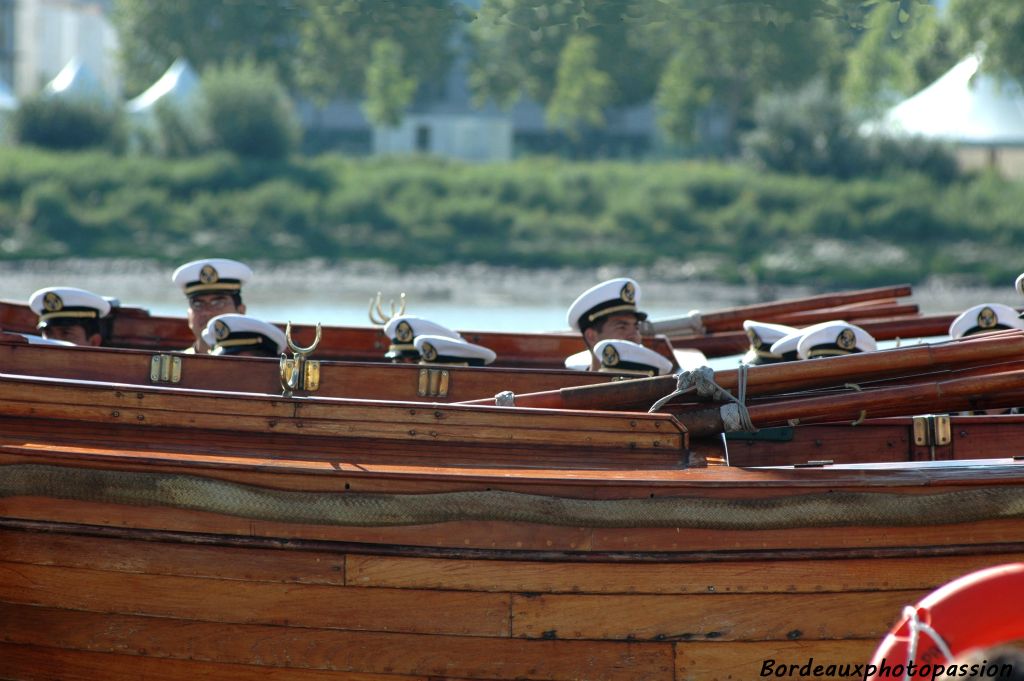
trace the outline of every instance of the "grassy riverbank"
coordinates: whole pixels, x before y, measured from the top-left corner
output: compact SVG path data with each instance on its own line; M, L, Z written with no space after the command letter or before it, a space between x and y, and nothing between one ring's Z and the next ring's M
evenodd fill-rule
M143 257L170 264L210 254L282 262L318 257L333 263L375 259L401 268L474 263L531 268L617 266L667 267L690 278L748 285L804 285L833 288L924 281L931 276L955 276L1000 287L1020 273L1024 243L1024 193L1018 185L987 176L944 185L910 175L842 183L825 179L764 174L745 167L684 162L583 164L541 159L490 165L471 165L427 159L356 160L331 156L280 163L245 161L225 155L178 161L88 153L58 154L7 148L0 151L0 258Z

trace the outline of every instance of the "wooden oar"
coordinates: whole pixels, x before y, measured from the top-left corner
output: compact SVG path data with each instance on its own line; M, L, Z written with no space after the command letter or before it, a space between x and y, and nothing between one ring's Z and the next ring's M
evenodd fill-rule
M869 319L873 320L904 317L915 318L919 313L919 307L915 304L889 304L891 305L852 307L830 308L782 315L772 322L799 328L824 321L835 320L842 320L855 323L859 320ZM685 336L680 338L685 341Z
M803 390L916 371L977 363L992 363L1024 356L1024 331L1015 330L996 333L958 341L834 357L751 367L747 370L747 394L751 396ZM527 407L579 409L611 409L640 404L650 404L675 390L677 380L674 375L649 378L515 395L515 406ZM714 372L714 382L728 390L736 389L739 373L738 369ZM492 404L494 400L476 400L469 404Z
M771 322L786 314L841 306L864 301L905 297L911 295L913 289L909 284L836 293L823 294L801 298L729 308L715 312L699 314L695 325L694 318L688 315L660 320L653 320L643 325L642 332L646 335L661 333L673 335L702 326L706 333L741 329L743 320L750 319Z
M927 315L928 316L863 320L855 322L878 340L893 340L899 338L912 338L947 335L949 326L957 315L953 314ZM743 331L732 331L698 336L672 337L671 341L674 347L700 350L708 357L721 357L745 352L749 346L749 340Z
M980 408L1005 408L1019 405L1024 398L1024 371L1018 370L986 375L927 382L918 385L900 386L868 392L853 392L843 395L816 396L751 405L747 408L751 422L758 428L785 425L830 422L847 420L854 422L866 417L896 416L937 411L957 411ZM677 414L677 418L694 438L723 432L724 428L720 407Z

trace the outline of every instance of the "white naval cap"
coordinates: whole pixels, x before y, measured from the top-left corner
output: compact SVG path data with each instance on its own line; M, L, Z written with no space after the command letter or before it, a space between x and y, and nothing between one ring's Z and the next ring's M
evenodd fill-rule
M234 260L219 258L213 258L189 262L177 268L172 275L172 281L188 296L211 293L237 293L253 276L252 270L245 264Z
M877 350L877 344L874 338L862 328L844 321L834 321L813 326L806 330L799 340L797 347L797 354L800 359L841 355L863 352L869 352Z
M496 358L496 354L490 349L480 345L470 343L462 339L439 335L423 334L415 336L414 345L421 358L420 362L426 364L463 364L469 366L483 366L491 364Z
M641 345L630 341L617 339L609 339L598 342L594 348L595 355L601 359L601 366L600 371L626 374L650 376L669 374L673 368L672 362L658 353Z
M389 359L408 358L418 358L419 354L414 344L415 337L422 335L441 336L454 339L463 340L462 336L456 332L432 321L413 315L402 315L391 318L383 328L383 333L392 341L385 356Z
M211 349L211 355L231 355L254 350L269 356L278 356L284 352L287 342L284 332L275 325L257 318L235 313L229 313L213 317L202 332L202 339Z
M605 316L622 312L634 313L641 322L647 318L647 314L636 309L640 301L640 289L635 280L628 278L617 278L600 283L583 292L571 305L567 314L567 322L570 328L580 332L593 325L595 321Z
M796 343L787 351L793 354L789 357L774 353L772 349L774 344L784 338L793 334L802 335L800 331L794 327L779 324L760 322L753 320L745 320L742 325L750 343L750 348L741 361L746 364L755 365L772 363L795 359Z
M955 339L974 334L1003 329L1024 329L1024 320L1020 319L1017 311L1008 305L996 303L984 303L969 308L956 317L949 327L949 336Z
M76 320L80 321L100 319L110 313L111 305L104 297L79 288L69 287L49 287L35 291L29 298L29 306L39 316L37 328L42 329L55 320Z
M1015 287L1018 293L1024 296L1024 273L1020 274L1015 281Z
M564 365L566 369L577 371L586 371L590 370L594 356L589 349L571 355L564 360Z

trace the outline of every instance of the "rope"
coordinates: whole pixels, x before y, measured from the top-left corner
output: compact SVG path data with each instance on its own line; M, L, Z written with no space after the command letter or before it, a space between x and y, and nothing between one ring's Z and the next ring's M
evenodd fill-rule
M745 404L749 366L741 364L738 369L738 398L714 382L714 371L708 366L700 367L692 371L683 371L678 376L676 390L656 401L648 411L653 414L673 399L692 390L696 391L698 398L710 401L727 402L719 409L725 432L741 431L746 432L756 432L757 428L752 422Z
M954 657L949 647L938 632L934 628L920 620L917 609L912 606L906 606L903 611L903 615L907 619L910 636L908 646L906 671L902 681L908 681L911 677L909 663L916 660L920 633L922 632L928 635L933 641L945 658L945 664L950 664L954 661Z
M93 469L34 464L0 465L0 497L42 497L150 507L157 506L199 511L266 521L368 527L415 525L463 521L493 521L576 527L750 530L863 526L880 527L944 525L998 519L1024 519L1024 486L974 488L935 494L909 494L874 492L827 492L786 497L774 496L751 499L666 496L599 500L557 497L497 490L410 494L290 491L253 486L193 475Z
M867 410L865 409L860 411L860 413L857 419L851 422L851 426L856 426L861 424L866 419L867 415ZM858 392L862 392L862 388L858 384L850 383L845 383L844 387L852 389Z

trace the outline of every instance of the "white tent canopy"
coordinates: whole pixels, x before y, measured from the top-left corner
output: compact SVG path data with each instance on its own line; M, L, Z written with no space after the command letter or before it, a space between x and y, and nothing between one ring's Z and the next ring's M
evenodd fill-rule
M99 80L86 65L76 58L72 58L44 88L43 93L48 96L65 97L108 99Z
M168 69L153 85L125 105L126 111L131 114L143 114L151 112L159 102L166 101L179 105L187 105L196 94L199 86L199 77L185 58L178 58Z
M926 88L889 110L880 122L865 126L868 132L883 132L899 135L916 135L964 144L985 145L1024 145L1024 93L1019 83L979 72L981 61L979 55L970 55Z

